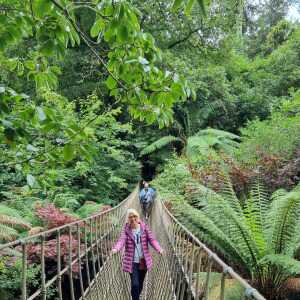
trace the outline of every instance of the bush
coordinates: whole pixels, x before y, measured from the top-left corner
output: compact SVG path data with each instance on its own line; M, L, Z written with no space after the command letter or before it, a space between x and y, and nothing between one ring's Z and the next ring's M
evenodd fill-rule
M14 262L10 257L2 255L0 259L0 286L1 300L19 299L20 295L21 287L21 277L20 275L22 271L22 260L18 257ZM27 273L26 275L29 288L32 287L36 287L39 285L40 277L40 267L35 264L30 264L27 269Z
M239 149L236 152L238 159L242 162L251 166L255 165L261 158L261 154L266 154L270 156L274 156L284 160L291 160L295 154L298 147L300 147L300 91L295 94L292 100L284 101L279 111L275 112L269 120L262 121L256 120L249 123L247 127L241 129L242 137L242 142Z

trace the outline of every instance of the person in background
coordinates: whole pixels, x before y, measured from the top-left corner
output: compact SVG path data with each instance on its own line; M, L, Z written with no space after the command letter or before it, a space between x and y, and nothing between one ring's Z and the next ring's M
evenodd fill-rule
M143 182L143 187L139 195L140 202L144 216L145 216L147 220L150 215L152 207L153 204L156 196L156 193L154 189L150 187L148 182L144 181Z
M125 247L125 253L123 257L123 271L130 273L131 283L131 292L132 300L139 300L139 298L143 288L144 279L148 270L152 268L153 263L148 244L150 244L158 253L163 254L163 250L155 238L147 225L141 221L138 212L134 209L128 209L127 214L127 222L124 227L118 240L112 249L111 253L114 254L121 250Z

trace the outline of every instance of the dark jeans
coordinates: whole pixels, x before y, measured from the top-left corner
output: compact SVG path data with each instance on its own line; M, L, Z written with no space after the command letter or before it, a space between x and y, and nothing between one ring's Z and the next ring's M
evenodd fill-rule
M143 288L143 284L144 280L147 270L139 270L139 263L133 263L133 269L131 275L130 273L131 279L131 292L132 300L138 300Z
M142 210L145 217L149 217L151 213L153 203L153 199L152 201L145 202L141 202Z

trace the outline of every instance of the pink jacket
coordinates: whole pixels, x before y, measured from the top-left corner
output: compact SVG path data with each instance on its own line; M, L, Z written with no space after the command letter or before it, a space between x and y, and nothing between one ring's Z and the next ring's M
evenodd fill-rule
M121 233L120 237L116 243L113 248L114 250L119 251L125 246L125 253L123 257L123 271L131 273L132 269L135 247L134 239L133 234L130 228L129 224L126 223ZM147 224L140 222L141 232L141 242L144 256L146 263L147 269L150 270L153 264L152 258L149 251L148 242L157 252L161 252L161 248L158 242L154 237L152 233Z

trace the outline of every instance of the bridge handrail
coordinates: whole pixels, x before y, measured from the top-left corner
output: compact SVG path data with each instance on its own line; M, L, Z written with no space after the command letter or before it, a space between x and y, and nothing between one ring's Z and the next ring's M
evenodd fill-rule
M173 222L183 229L187 234L194 242L196 244L203 250L206 252L209 258L214 260L223 270L223 274L225 275L227 274L231 276L231 278L235 279L244 287L245 293L248 297L252 297L257 300L265 300L267 299L263 296L244 279L229 266L215 253L211 250L202 242L183 224L176 218L175 217L166 206L163 200L161 198L160 200L164 211L172 221Z
M5 244L0 245L0 251L5 251L3 256L17 258L18 257L13 251L11 255L8 250L17 250L20 252L21 266L21 282L20 291L22 300L31 300L35 299L39 296L44 300L47 298L47 292L51 285L57 284L58 299L63 300L65 292L62 287L62 276L68 275L69 279L69 291L66 299L74 300L78 299L75 293L74 280L79 277L80 283L80 299L83 299L92 288L100 270L106 268L111 248L111 244L118 234L120 230L119 225L123 222L127 208L134 204L138 188L137 186L133 192L115 207L79 220L10 242ZM28 267L32 261L29 255L29 249L33 246L36 252L30 252L38 263L40 270L39 286L28 292L28 284L27 273ZM51 259L57 265L55 270L48 279L46 259ZM52 242L52 246L55 251L51 258L47 250L47 244Z
M120 207L123 206L130 196L130 195L127 197L117 205L111 208L96 214L94 214L85 218L68 223L61 226L57 227L47 230L22 238L4 244L0 244L0 250L2 250L9 247L14 247L22 244L25 242L41 237L42 235L46 235L57 232L75 225L83 223L104 215L108 214L116 210Z

